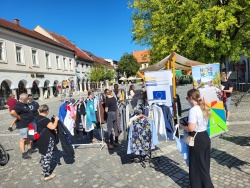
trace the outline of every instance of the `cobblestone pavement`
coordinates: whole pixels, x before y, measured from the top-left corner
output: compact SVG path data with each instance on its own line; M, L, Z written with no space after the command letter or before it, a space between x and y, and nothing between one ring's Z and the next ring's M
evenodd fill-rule
M145 169L142 164L136 163L132 156L126 154L127 142L121 140L121 145L110 152L105 148L101 152L99 146L81 146L75 150L75 163L71 165L65 164L63 158L61 158L62 165L56 167L56 171L57 177L45 183L41 174L42 169L39 164L40 157L38 153L33 154L31 160L23 160L19 151L17 130L11 133L6 131L11 118L7 112L0 115L1 122L0 127L0 142L5 148L10 156L10 160L8 164L4 166L0 166L0 187L16 187L20 188L39 187L44 187L48 188L53 187L82 187L86 188L91 187L105 187L142 188L162 188L189 187L188 172L188 168L181 156L178 152L173 141L161 142L158 146L157 150L153 152L153 158L150 164L147 161ZM249 156L250 152L250 128L248 123L250 114L246 104L248 99L244 99L239 107L232 107L232 125L229 125L229 132L221 136L216 137L212 139L211 158L211 175L215 188L228 187L249 187L250 181L250 160ZM186 115L188 108L187 100L185 100L186 92L192 86L179 86L177 90L182 101L182 107ZM50 116L57 113L58 107L61 103L57 98L49 101L50 111ZM243 124L239 121L245 121L248 124Z

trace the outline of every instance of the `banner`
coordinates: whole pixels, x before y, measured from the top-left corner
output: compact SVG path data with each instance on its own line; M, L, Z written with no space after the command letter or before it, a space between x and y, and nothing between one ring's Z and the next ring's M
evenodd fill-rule
M168 106L173 110L172 107L172 74L171 70L163 70L159 71L145 72L145 77L147 94L148 102L150 106L153 103L162 103Z
M202 98L205 102L207 106L208 107L209 107L212 114L211 118L209 119L207 133L208 131L209 136L212 137L216 136L228 131L227 125L226 122L226 116L222 99L221 85L220 76L220 64L216 63L217 64L209 64L197 66L193 66L192 69L193 82L194 88L199 89Z

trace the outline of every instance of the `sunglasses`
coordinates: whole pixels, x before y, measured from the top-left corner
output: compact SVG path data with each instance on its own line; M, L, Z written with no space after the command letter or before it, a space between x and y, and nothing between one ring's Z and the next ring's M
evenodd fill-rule
M188 100L188 97L186 97L186 100Z

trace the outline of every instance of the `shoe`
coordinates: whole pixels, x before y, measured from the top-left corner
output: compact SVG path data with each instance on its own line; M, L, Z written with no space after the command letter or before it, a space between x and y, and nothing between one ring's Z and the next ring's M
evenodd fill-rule
M54 178L56 175L57 174L53 173L49 176L44 178L44 182L45 180L46 182Z
M22 154L22 158L25 159L31 159L31 158L28 154L27 152L26 152Z
M11 133L13 131L12 127L9 127L8 129Z
M113 150L114 149L114 145L108 145L107 148L108 146L108 150Z
M39 150L34 149L30 148L32 149L28 149L27 153L30 154L37 152Z
M229 125L229 121L226 121L226 124Z
M121 144L117 143L114 143L116 142L113 143L114 147L117 147Z

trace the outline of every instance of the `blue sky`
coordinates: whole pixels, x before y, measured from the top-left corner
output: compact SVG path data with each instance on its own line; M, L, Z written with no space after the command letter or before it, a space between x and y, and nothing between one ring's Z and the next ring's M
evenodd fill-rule
M85 50L90 51L94 54L100 57L114 59L119 61L121 56L126 52L131 53L135 50L139 50L148 49L148 47L136 45L132 40L132 23L131 19L132 13L132 9L128 8L128 0L10 0L1 0L1 6L0 17L11 22L17 17L20 21L20 25L29 29L33 29L38 25L46 29L64 36L75 43L79 47Z

